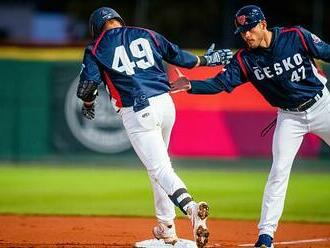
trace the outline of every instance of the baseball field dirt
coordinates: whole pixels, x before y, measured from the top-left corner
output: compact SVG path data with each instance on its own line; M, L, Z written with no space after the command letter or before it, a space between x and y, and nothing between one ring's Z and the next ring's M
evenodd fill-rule
M102 247L133 247L135 242L151 238L151 230L156 221L152 218L112 217L78 216L48 216L16 215L0 215L0 247L13 247L17 248L24 247ZM275 243L275 247L318 248L330 247L330 223L298 223L282 222L277 233ZM215 219L210 219L208 223L211 235L208 247L251 247L257 236L256 221L221 220ZM181 238L192 239L192 231L189 220L180 218L176 220L177 233Z

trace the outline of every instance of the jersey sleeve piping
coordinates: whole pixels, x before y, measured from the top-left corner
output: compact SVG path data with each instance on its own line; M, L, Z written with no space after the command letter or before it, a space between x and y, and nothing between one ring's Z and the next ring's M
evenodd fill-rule
M121 97L118 90L117 89L113 83L110 77L105 70L104 72L103 70L103 74L107 85L111 95L115 100L116 102L116 106L120 108L124 106L123 105Z
M303 46L307 53L308 51L309 53L309 50L306 42L301 30L298 28L283 28L281 31L281 33L292 32L296 32L298 34L300 39Z
M96 42L92 50L92 54L95 56L96 55L96 51L99 44L107 30L104 30L99 37L98 37Z
M241 52L242 53L244 49L240 49L237 53L237 58L239 65L241 68L246 79L248 80L248 74L247 69L245 65L241 56Z
M295 27L291 28L283 28L281 31L281 33L290 32L297 32L297 33L299 36L303 46L306 52L309 53L309 50L304 36L302 32L299 28ZM314 59L311 59L312 62L316 68L319 74L322 74L320 75L324 76L326 75L324 71L315 63Z

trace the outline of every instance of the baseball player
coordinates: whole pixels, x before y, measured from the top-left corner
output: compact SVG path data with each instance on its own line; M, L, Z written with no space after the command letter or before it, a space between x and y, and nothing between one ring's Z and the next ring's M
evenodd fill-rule
M258 6L249 5L239 9L235 16L236 33L240 35L248 47L239 50L229 64L225 67L225 71L212 78L205 81L189 81L180 73L178 80L172 82L172 91L188 90L188 92L195 94L213 94L225 91L229 93L238 86L250 81L255 87L271 105L278 108L276 127L273 139L273 162L264 193L261 216L259 226L259 237L254 247L267 248L273 247L273 239L284 205L289 176L293 161L306 133L313 133L317 135L330 145L330 100L329 91L325 86L327 79L317 67L314 58L330 62L330 46L314 34L299 26L291 27L275 27L269 30L263 12Z
M172 99L169 94L170 87L164 65L163 60L169 63L188 68L199 66L212 66L220 64L226 64L232 57L232 52L227 49L214 51L212 47L205 56L196 56L182 50L176 45L170 42L161 35L151 30L142 28L125 26L124 21L116 11L107 7L102 7L92 13L89 22L90 30L93 40L91 44L87 46L85 50L80 80L77 91L77 96L83 101L82 114L89 119L93 119L95 115L94 108L98 86L103 82L110 94L111 101L117 112L121 117L129 138L134 149L146 168L153 188L155 208L158 225L152 230L155 238L162 239L167 243L174 244L177 240L174 222L175 214L174 203L184 214L188 215L192 222L195 240L198 247L204 247L207 243L209 234L206 224L209 208L206 202L196 203L188 192L186 186L173 170L167 150L169 143L171 131L175 120L175 109Z

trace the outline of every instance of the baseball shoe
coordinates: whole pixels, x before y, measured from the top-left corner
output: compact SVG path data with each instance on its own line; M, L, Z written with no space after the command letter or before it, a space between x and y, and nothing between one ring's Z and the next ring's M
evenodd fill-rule
M153 234L155 238L159 240L160 239L164 240L165 243L174 245L178 240L178 238L176 234L175 226L174 224L170 225L167 225L163 223L158 223L158 225L153 228Z
M190 206L187 210L188 215L190 218L192 223L194 236L195 241L198 248L202 248L205 247L208 241L209 233L208 229L206 225L206 221L209 213L209 208L207 203L205 202L194 203L191 207Z
M260 235L257 242L256 242L254 247L257 248L274 248L273 242L273 238L269 235L265 234L261 234L263 235Z

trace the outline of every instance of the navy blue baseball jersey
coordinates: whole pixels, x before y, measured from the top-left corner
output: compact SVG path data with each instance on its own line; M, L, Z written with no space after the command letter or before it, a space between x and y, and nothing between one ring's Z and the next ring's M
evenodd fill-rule
M300 27L285 28L283 27L276 27L270 30L273 32L270 48L244 49L239 50L229 64L225 67L225 71L212 78L205 81L192 80L190 93L199 94L207 94L218 93L222 91L230 92L236 87L247 82L251 82L254 86L272 106L286 109L291 108L295 108L318 94L324 87L327 81L323 73L319 71L314 61L314 58L330 62L330 46L315 35Z
M195 66L198 58L194 55L182 50L176 45L170 42L160 34L150 30L134 27L121 27L105 31L93 43L86 47L84 56L80 81L93 81L99 84L104 81L110 93L111 97L117 107L128 107L143 102L150 97L162 94L170 91L167 74L163 64L163 60L169 63L187 68L191 68Z

